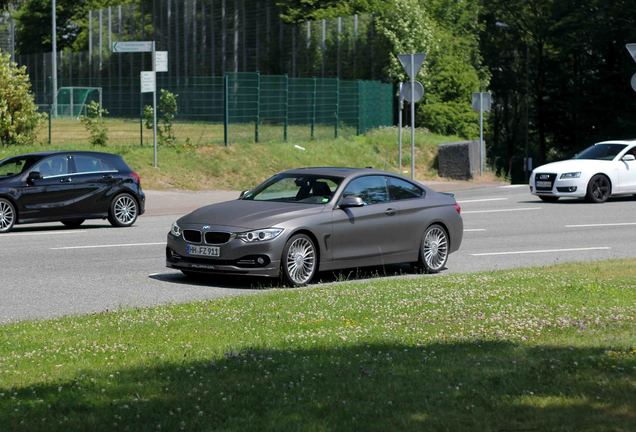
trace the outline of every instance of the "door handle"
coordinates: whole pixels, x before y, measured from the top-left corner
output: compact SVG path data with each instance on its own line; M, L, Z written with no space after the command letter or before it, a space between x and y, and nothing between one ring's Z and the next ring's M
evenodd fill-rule
M388 216L393 216L398 212L395 209L391 208L390 208L386 210L385 213Z
M68 183L72 182L72 178L68 177L70 178L64 178L60 179L60 182L63 183Z
M107 180L112 180L113 178L113 176L111 175L104 175L103 174L102 179Z

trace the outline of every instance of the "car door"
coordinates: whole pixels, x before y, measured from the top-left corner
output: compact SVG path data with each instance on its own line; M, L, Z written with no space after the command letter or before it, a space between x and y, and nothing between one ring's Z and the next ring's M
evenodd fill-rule
M387 184L391 206L399 212L398 217L399 227L395 229L392 236L395 249L395 253L403 254L406 260L417 260L423 234L430 218L424 201L425 195L425 191L420 187L415 184L396 177L387 176Z
M359 196L366 205L359 207L342 209L337 207L333 211L332 219L333 227L332 242L333 246L332 257L333 261L340 261L339 267L375 265L392 261L390 256L396 252L395 232L400 229L399 216L399 211L394 204L390 202L388 194L386 177L381 175L369 175L353 179L344 189L341 198L349 196Z
M636 160L626 161L621 159L617 162L618 166L619 190L617 187L617 192L624 193L636 193ZM626 155L633 155L636 159L636 146L634 146L627 151L623 157Z
M75 188L76 197L71 209L75 214L88 215L104 214L108 212L109 201L108 192L118 180L118 172L107 160L96 155L75 154L71 156L73 169L72 182Z

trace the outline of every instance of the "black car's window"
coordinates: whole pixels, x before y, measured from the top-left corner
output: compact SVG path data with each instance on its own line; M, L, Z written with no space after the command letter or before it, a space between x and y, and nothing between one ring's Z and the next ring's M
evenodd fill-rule
M389 196L391 201L418 198L423 196L423 190L419 187L407 181L389 176L388 181Z
M622 144L598 144L590 147L585 150L574 157L574 159L581 159L604 160L613 160L621 151L627 147L626 145Z
M21 174L33 163L33 159L29 157L14 157L0 162L0 178L5 177L9 177Z
M65 175L69 174L69 161L67 155L58 155L45 159L33 167L32 171L38 171L43 178L56 176Z
M385 176L364 176L353 180L348 184L343 193L343 197L352 196L358 196L363 200L365 204L370 205L389 201Z
M106 161L97 157L84 155L74 155L73 158L75 165L75 173L88 173L101 172L116 171L113 166L112 166Z
M246 194L242 199L246 200L261 201L292 202L314 204L324 204L330 201L342 179L333 177L326 177L311 175L303 175L283 174L274 177Z

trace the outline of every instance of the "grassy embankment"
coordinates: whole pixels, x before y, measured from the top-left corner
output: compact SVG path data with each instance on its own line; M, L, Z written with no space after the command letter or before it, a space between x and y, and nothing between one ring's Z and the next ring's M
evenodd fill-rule
M214 430L237 431L289 430L564 431L631 431L636 423L636 260L625 260L477 274L366 281L317 286L295 290L274 290L257 295L180 305L106 313L48 321L28 322L0 326L0 429L13 431L124 430Z
M307 127L291 126L287 143L282 140L282 128L263 126L261 136L264 142L258 144L250 143L253 139L253 127L231 126L230 131L233 138L239 140L226 148L222 143L223 131L222 125L203 123L180 123L175 125L175 133L178 139L177 146L159 148L159 169L152 168L153 152L150 131L144 130L144 146L139 144L139 126L138 122L113 119L106 120L109 131L109 144L104 147L95 147L88 145L88 134L79 121L69 119L54 121L52 132L52 145L37 144L29 146L0 148L0 158L22 153L52 149L82 149L104 151L122 154L133 169L140 173L144 187L148 189L190 189L194 190L217 189L239 190L252 187L277 171L302 166L349 166L360 167L369 166L398 172L397 128L383 128L358 137L352 135L350 130L341 131L344 137L333 139L333 128L319 127L316 131L316 139L310 140ZM437 135L422 131L417 132L417 166L416 173L418 179L435 179L437 174L434 164L438 144L460 139ZM409 170L410 165L409 134L405 132L404 167ZM39 134L39 142L48 142L48 130L42 127ZM305 150L297 149L295 145L302 146Z

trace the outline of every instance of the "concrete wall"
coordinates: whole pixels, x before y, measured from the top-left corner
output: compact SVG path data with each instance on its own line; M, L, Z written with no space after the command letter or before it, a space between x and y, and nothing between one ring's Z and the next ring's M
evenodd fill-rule
M441 144L438 151L438 172L440 177L447 177L455 179L467 180L471 179L480 174L480 150L478 141L464 141L462 142L457 142Z

